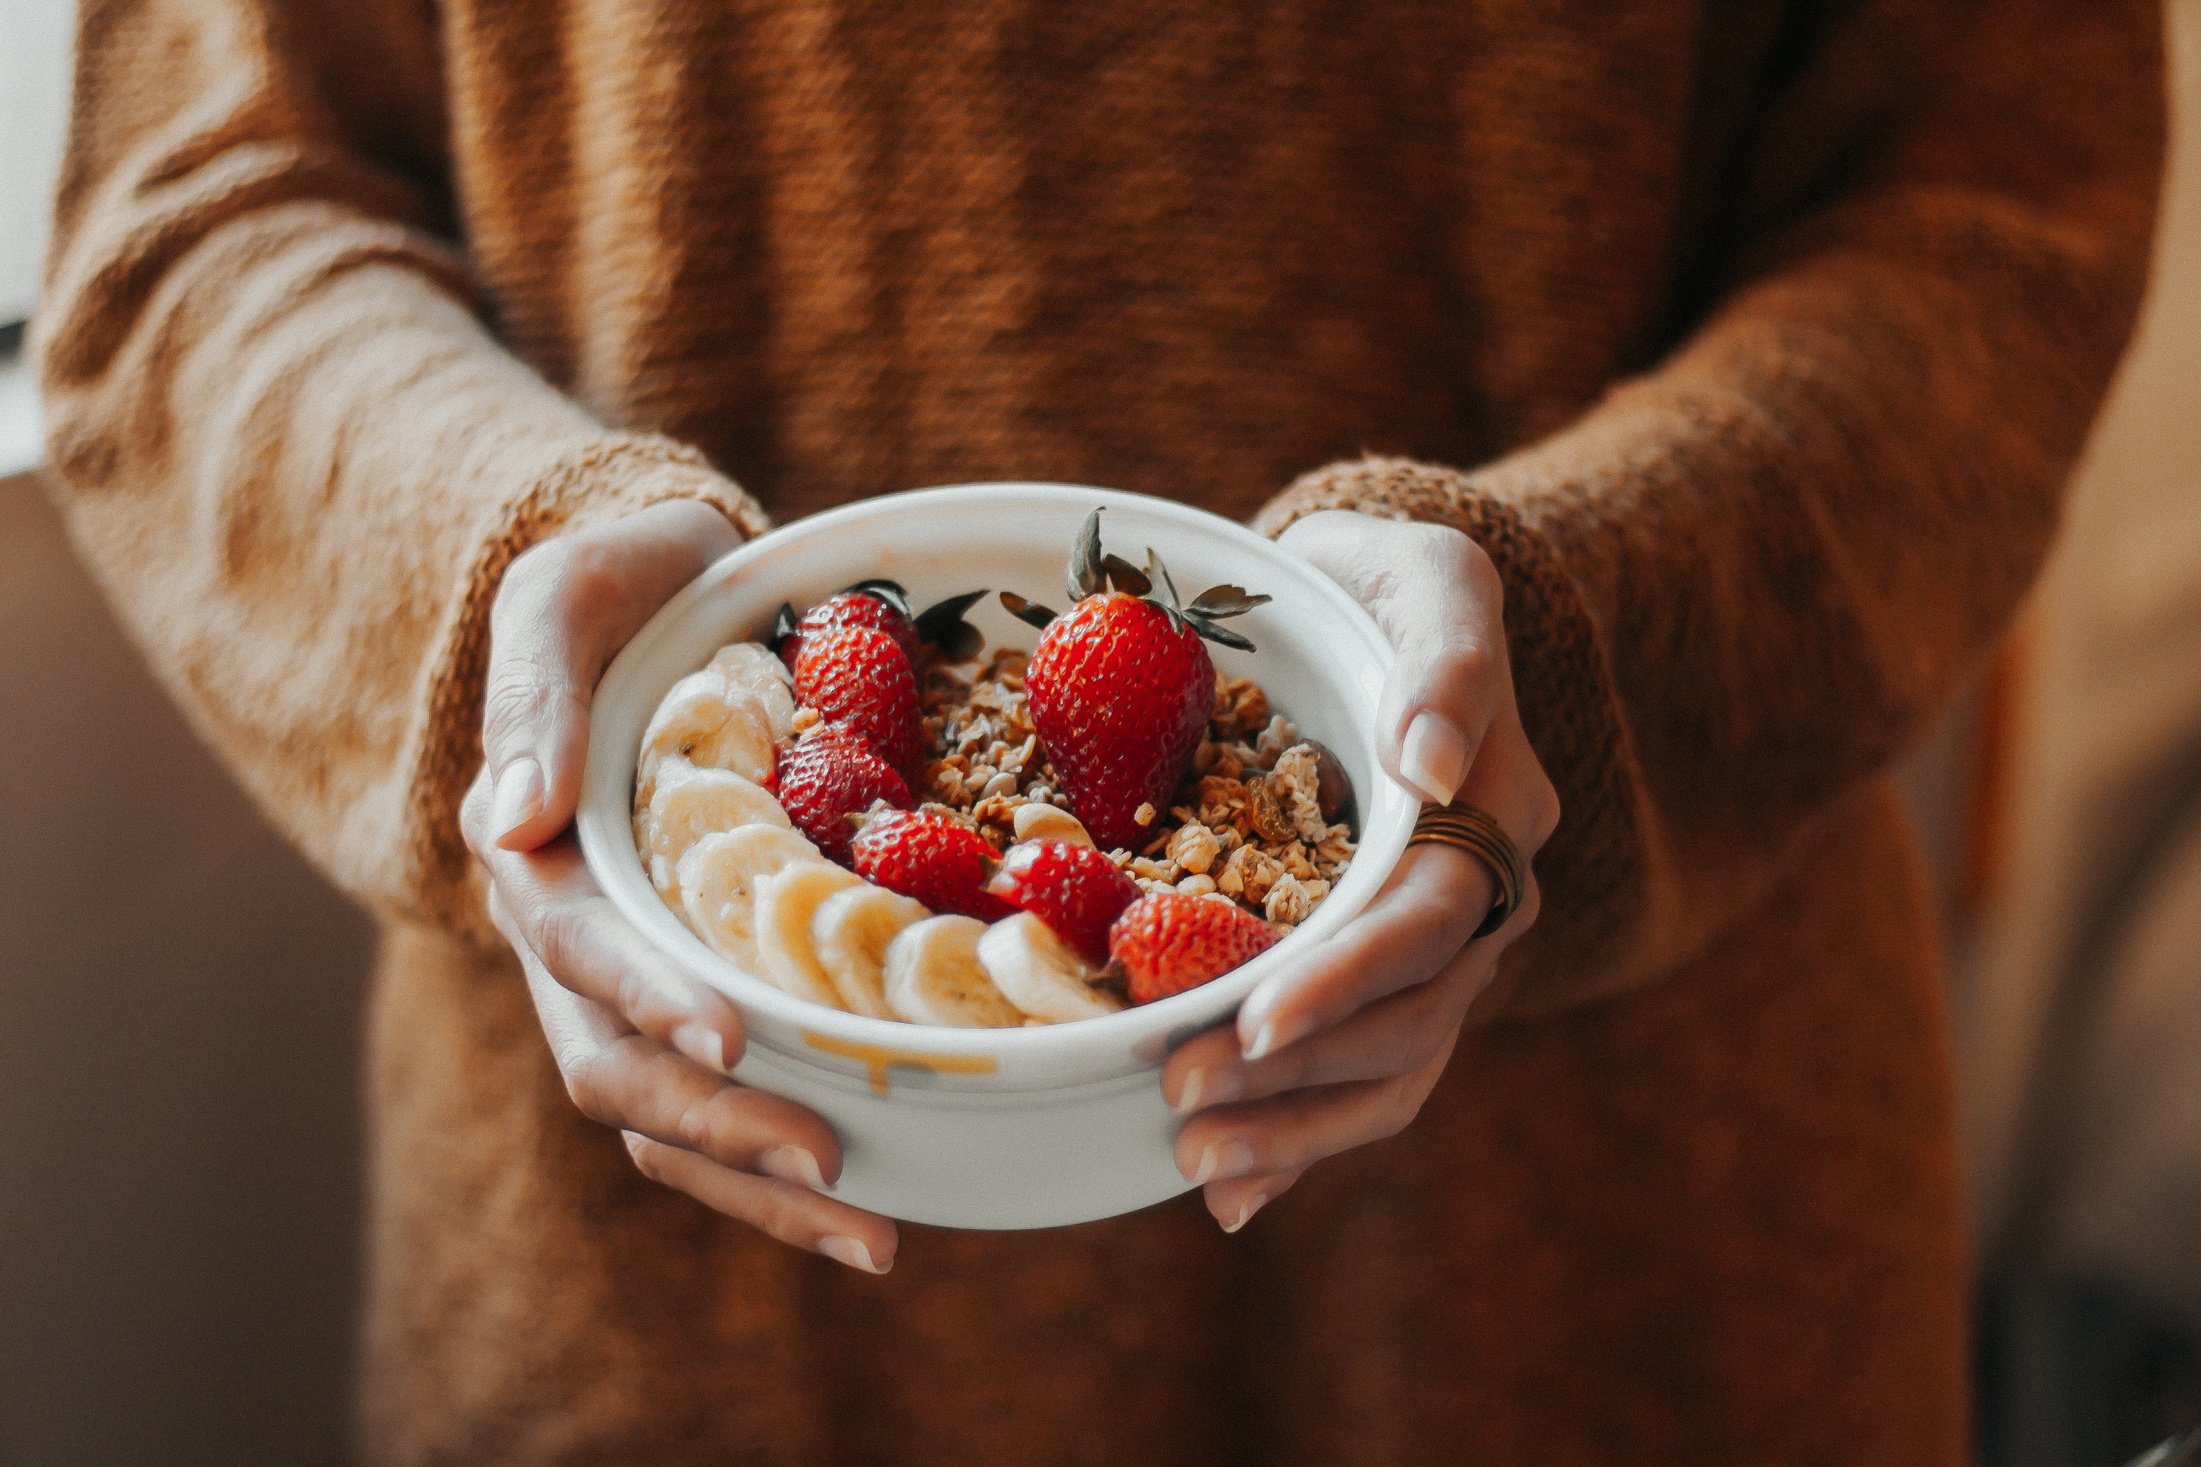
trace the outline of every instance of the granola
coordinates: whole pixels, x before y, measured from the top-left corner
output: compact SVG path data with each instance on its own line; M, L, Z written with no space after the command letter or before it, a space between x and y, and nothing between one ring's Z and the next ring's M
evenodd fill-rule
M1145 892L1169 890L1234 903L1286 931L1303 922L1346 872L1356 843L1344 810L1323 808L1323 760L1335 757L1302 738L1290 718L1273 711L1263 690L1251 679L1219 677L1208 728L1194 755L1191 773L1169 810L1141 809L1149 836L1137 847L1108 852ZM1059 779L1049 765L1031 720L1024 687L1025 651L1004 647L962 664L928 654L921 682L921 705L929 747L941 751L924 768L919 796L927 806L960 815L975 823L997 846L1074 830Z

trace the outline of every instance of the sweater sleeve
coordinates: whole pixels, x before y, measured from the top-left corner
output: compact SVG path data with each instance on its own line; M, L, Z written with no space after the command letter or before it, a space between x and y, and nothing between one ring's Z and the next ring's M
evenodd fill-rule
M1269 532L1325 507L1447 522L1479 539L1502 571L1510 651L1525 723L1563 798L1563 825L1538 862L1545 915L1506 965L1512 1012L1537 1012L1631 986L1671 969L1751 908L1824 811L1888 763L1998 636L2047 551L2065 478L2129 329L2141 290L2158 180L2162 108L2158 6L2019 0L1920 24L1920 6L1864 5L1824 28L1771 99L1738 172L1732 252L1718 263L1716 299L1667 357L1548 439L1471 470L1383 458L1338 464L1303 477L1263 512Z
M479 923L454 812L480 760L479 718L489 600L512 557L543 536L677 497L711 502L749 534L764 528L762 511L691 451L656 436L610 431L507 354L487 328L463 258L438 228L446 200L434 7L391 0L86 0L80 7L74 112L57 205L54 255L37 325L54 486L77 546L165 683L279 826L346 890L381 910L461 928Z

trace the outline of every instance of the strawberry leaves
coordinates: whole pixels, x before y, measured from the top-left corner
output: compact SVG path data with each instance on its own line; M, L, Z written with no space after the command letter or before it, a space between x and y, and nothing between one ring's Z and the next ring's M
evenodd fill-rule
M1107 589L1099 536L1100 509L1095 508L1083 523L1065 571L1065 588L1071 604Z
M1220 619L1242 615L1272 600L1267 594L1249 594L1240 586L1227 584L1209 588L1184 609L1185 620L1202 636L1221 645L1248 652L1255 651L1254 644L1240 633L1219 625Z
M912 606L905 588L895 581L883 578L861 580L843 589L847 592L868 595L884 603L907 616L913 615Z
M1015 592L1004 590L998 594L1001 605L1012 615L1032 626L1043 630L1059 615L1053 609L1030 601Z
M987 591L980 589L944 599L916 616L915 624L920 637L925 643L935 647L950 661L961 662L977 657L984 647L983 633L963 619L966 613Z
M1172 629L1180 632L1189 627L1202 638L1242 651L1255 651L1254 644L1241 634L1219 624L1225 619L1242 615L1273 599L1230 583L1209 588L1188 605L1184 604L1160 555L1150 546L1143 571L1116 554L1104 552L1100 540L1100 508L1093 509L1083 521L1064 572L1064 586L1072 605L1110 590L1147 601L1166 614ZM998 593L1002 606L1018 619L1043 630L1058 616L1057 611L1010 591Z
M1117 555L1109 554L1103 557L1103 566L1107 570L1109 581L1115 589L1130 595L1142 597L1147 596L1152 589L1150 580L1146 575Z

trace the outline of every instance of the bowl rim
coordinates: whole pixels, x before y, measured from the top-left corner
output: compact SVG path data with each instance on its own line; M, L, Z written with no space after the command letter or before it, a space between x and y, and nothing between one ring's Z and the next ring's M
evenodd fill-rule
M1303 583L1292 588L1321 602L1321 613L1349 634L1379 674L1389 671L1393 648L1370 614L1328 576L1244 525L1199 507L1120 490L1045 481L983 481L899 491L859 500L787 522L727 552L666 601L607 666L590 705L590 739L576 824L585 863L616 909L660 952L729 998L741 1012L853 1043L949 1058L982 1056L1029 1065L1082 1061L1160 1033L1170 1046L1226 1018L1272 972L1351 920L1383 888L1405 849L1419 801L1377 767L1375 790L1357 791L1361 830L1353 867L1307 923L1264 952L1214 981L1171 997L1103 1016L1042 1026L968 1029L917 1024L850 1013L795 996L743 970L706 945L664 905L635 856L631 806L635 751L618 751L602 733L627 697L659 644L684 634L687 622L739 575L800 543L879 515L1076 498L1082 505L1126 509L1220 536ZM813 1066L821 1057L769 1043L774 1051Z

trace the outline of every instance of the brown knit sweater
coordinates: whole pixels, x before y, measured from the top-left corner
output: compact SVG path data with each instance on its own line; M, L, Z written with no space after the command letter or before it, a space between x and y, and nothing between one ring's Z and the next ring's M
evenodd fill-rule
M305 850L392 924L372 1009L373 1206L363 1422L375 1462L1956 1463L1963 1433L1962 1276L1938 978L1914 861L1880 771L2009 616L2056 521L2057 492L2136 305L2159 160L2158 20L2152 2L1846 0L1776 5L986 0L83 0L77 102L41 344L57 482L82 550L199 726ZM487 939L452 813L474 766L486 612L502 566L536 538L672 496L709 499L747 530L880 490L990 477L1067 478L1195 500L1272 528L1321 505L1446 520L1481 537L1501 566L1523 715L1563 795L1567 822L1542 861L1546 913L1415 1129L1323 1167L1233 1239L1187 1203L1052 1235L913 1234L883 1281L788 1251L633 1176L619 1144L565 1102L512 962Z

